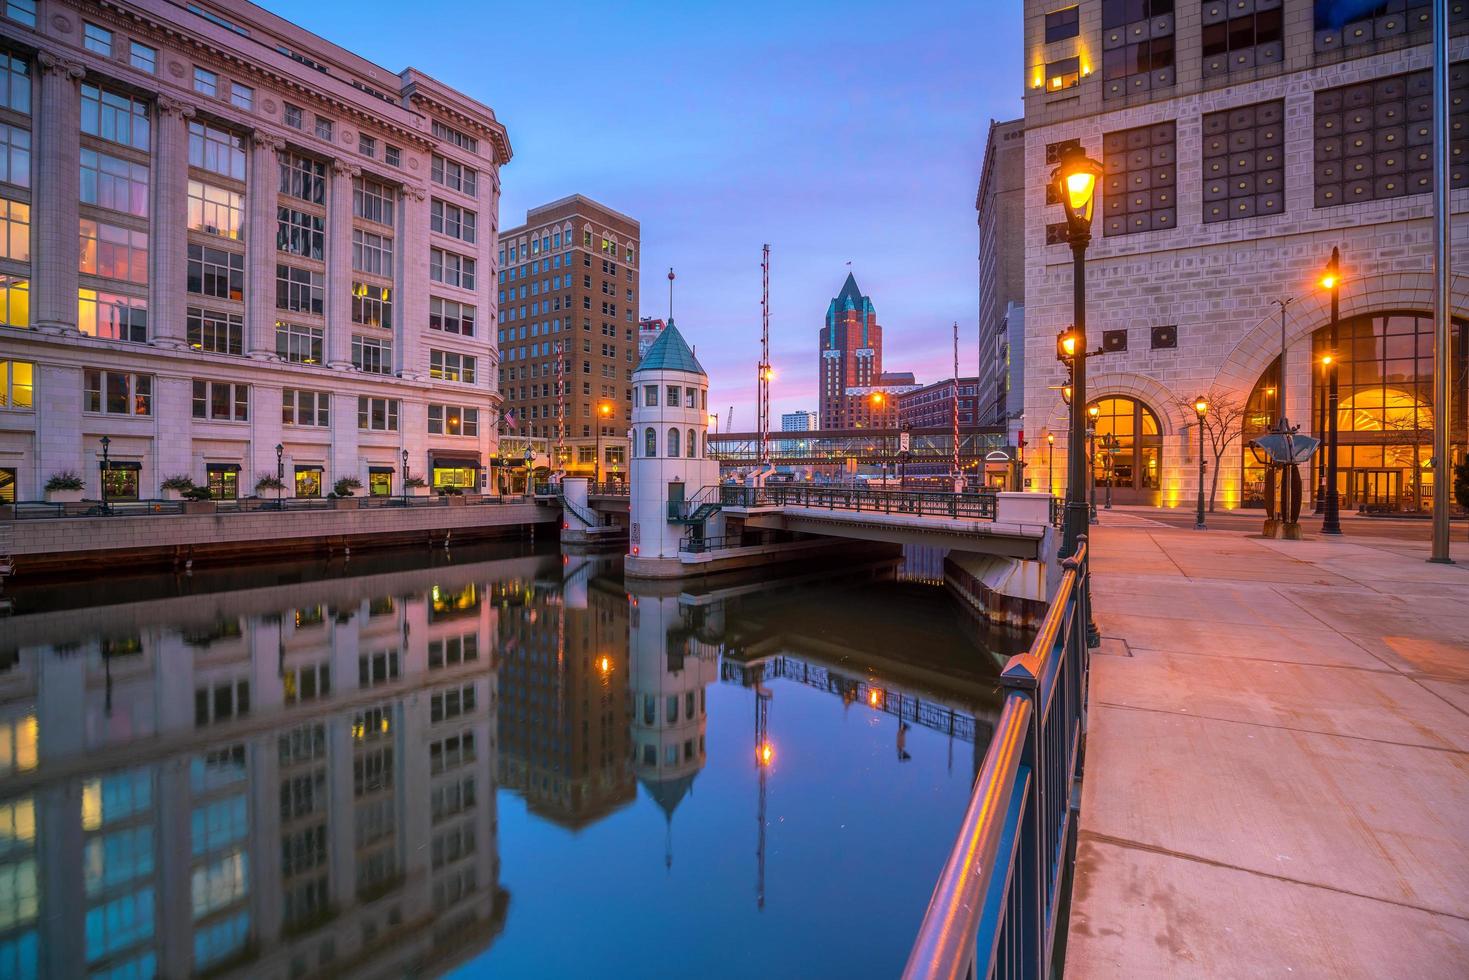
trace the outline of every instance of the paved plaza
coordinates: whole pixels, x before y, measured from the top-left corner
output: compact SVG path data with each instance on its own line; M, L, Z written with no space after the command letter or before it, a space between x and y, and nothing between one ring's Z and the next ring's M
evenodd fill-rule
M1282 976L1463 977L1469 963L1469 548L1460 525L1454 528L1454 566L1427 564L1427 542L1370 536L1364 522L1354 522L1347 537L1284 543L1241 531L1174 528L1138 512L1111 512L1093 532L1094 608L1104 642L1092 660L1089 732L1066 966L1070 977Z

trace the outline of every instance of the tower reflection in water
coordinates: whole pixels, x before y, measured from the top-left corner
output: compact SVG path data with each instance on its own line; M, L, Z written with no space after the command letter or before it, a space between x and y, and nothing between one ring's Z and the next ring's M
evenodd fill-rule
M752 691L756 715L721 720L748 748L721 764L759 769L759 794L737 818L757 846L757 865L738 875L764 904L767 714L773 684L814 688L893 726L899 746L910 723L943 733L960 755L954 819L985 743L993 701L993 663L925 663L912 650L891 661L867 653L858 668L839 651L898 648L885 610L843 612L844 626L812 618L800 582L749 584L699 595L625 591L616 560L541 554L15 616L0 635L0 977L260 977L433 975L480 956L505 929L511 897L501 880L496 790L518 794L534 817L577 832L635 803L641 790L662 812L664 868L673 869L673 816L706 766L710 688L718 682ZM910 622L899 627L918 651L944 645ZM511 931L545 936L552 923L525 921ZM890 566L855 573L858 582L893 577Z

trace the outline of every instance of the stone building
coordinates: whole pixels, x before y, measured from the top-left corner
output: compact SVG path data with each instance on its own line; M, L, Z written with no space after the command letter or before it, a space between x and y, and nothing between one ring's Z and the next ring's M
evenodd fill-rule
M16 0L0 8L0 128L5 145L0 175L0 347L0 496L36 499L56 473L78 473L92 498L101 495L101 437L110 440L108 488L111 498L157 498L161 479L185 475L222 497L245 495L282 464L288 493L319 495L338 478L354 478L372 493L400 493L404 468L439 485L477 486L496 442L495 249L500 167L511 157L506 132L490 108L413 68L392 73L248 3L218 8L138 0L101 5L63 0Z
M1383 4L1359 21L1333 23L1334 3L1176 3L1172 0L1030 0L1025 4L1026 427L1033 440L1055 433L1057 478L1049 480L1043 460L1031 460L1032 485L1064 484L1066 427L1055 335L1072 320L1072 269L1060 205L1048 200L1047 179L1065 147L1078 143L1104 167L1087 264L1088 342L1106 352L1089 360L1089 395L1100 410L1099 433L1119 440L1112 463L1117 499L1173 506L1190 504L1198 486L1197 425L1190 405L1199 393L1245 408L1242 436L1231 443L1218 468L1218 503L1225 507L1261 505L1263 476L1243 444L1275 415L1283 386L1286 415L1308 433L1324 426L1325 354L1334 353L1340 377L1340 487L1344 507L1427 508L1431 503L1430 434L1432 177L1429 5ZM1453 4L1450 81L1454 127L1469 123L1464 9ZM1463 458L1465 351L1461 326L1453 338L1452 457ZM1328 350L1329 294L1317 284L1334 246L1342 250L1340 341ZM1452 167L1451 211L1469 207L1469 169ZM1469 310L1469 290L1459 276L1452 296L1456 316ZM1469 261L1462 221L1452 234L1455 263ZM1105 486L1109 460L1098 455L1096 473ZM1305 482L1318 494L1322 476L1314 467ZM1283 360L1279 301L1285 302Z
M514 413L515 431L559 444L562 470L575 475L622 479L627 475L627 429L632 413L631 375L639 356L640 223L631 218L578 194L527 211L525 223L500 234L499 343L503 354L501 389L507 410ZM564 404L564 430L557 416Z
M978 267L979 305L979 424L1003 424L1020 416L1023 410L1024 296L1025 253L1024 224L1025 159L1024 120L990 122L976 205L979 240Z

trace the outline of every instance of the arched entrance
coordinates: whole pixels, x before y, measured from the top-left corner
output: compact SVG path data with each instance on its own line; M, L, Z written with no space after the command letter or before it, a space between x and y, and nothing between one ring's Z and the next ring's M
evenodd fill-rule
M1310 419L1292 420L1314 435L1325 438L1328 404L1328 379L1324 358L1331 354L1338 370L1338 490L1341 509L1384 511L1431 511L1434 475L1430 467L1433 420L1432 396L1433 326L1431 315L1411 312L1365 314L1341 320L1334 351L1328 325L1312 335L1312 395ZM1250 439L1268 430L1276 416L1280 366L1278 358L1260 377L1247 403L1241 447L1246 506L1263 506L1263 473L1246 446ZM1463 323L1455 322L1451 335L1450 463L1464 459L1466 354ZM1324 492L1325 447L1314 458L1307 483L1312 500Z
M1100 493L1111 484L1113 501L1117 503L1161 505L1162 431L1157 415L1142 401L1126 396L1107 396L1093 401L1087 408L1096 407L1096 449L1093 459L1093 475Z

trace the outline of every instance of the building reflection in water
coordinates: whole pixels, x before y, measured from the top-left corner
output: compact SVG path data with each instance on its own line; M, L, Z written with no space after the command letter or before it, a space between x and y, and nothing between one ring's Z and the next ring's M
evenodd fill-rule
M504 925L509 896L499 885L496 814L496 610L486 597L483 569L465 566L12 618L0 647L0 977L179 977L201 974L283 978L330 972L372 975L436 972L484 949ZM523 561L527 577L545 560Z

